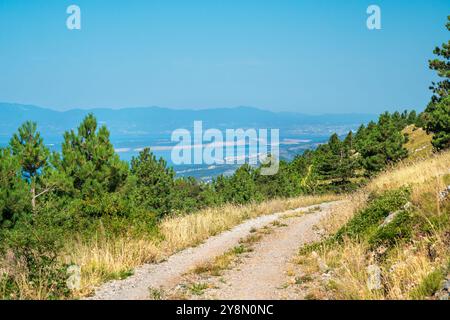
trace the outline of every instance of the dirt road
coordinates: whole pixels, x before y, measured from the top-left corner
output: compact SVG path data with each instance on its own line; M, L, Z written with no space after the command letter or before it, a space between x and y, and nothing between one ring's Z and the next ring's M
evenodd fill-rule
M202 244L194 248L187 249L173 255L163 262L156 264L143 265L135 270L134 275L124 280L113 281L105 284L99 288L91 299L121 300L126 299L150 299L150 288L158 288L158 290L169 290L181 282L186 273L196 266L211 260L239 244L239 240L247 236L253 231L268 225L281 218L284 226L265 236L255 246L253 251L244 259L239 268L228 270L221 279L221 283L214 288L207 291L203 298L234 299L277 299L290 298L280 289L286 278L286 270L289 266L289 262L302 244L315 240L318 236L313 227L326 215L337 202L332 202L259 217L245 222L230 230L210 238Z

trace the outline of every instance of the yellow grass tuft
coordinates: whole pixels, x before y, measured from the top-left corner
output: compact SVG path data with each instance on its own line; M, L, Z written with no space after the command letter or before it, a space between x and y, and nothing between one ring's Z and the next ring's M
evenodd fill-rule
M82 268L81 287L80 291L75 293L76 295L83 296L91 293L94 287L107 280L124 278L129 275L135 267L144 263L156 261L160 253L160 249L156 241L149 239L139 239L128 237L109 238L104 236L92 240L88 242L84 242L79 240L69 243L65 250L67 253L65 257L66 263L74 263Z

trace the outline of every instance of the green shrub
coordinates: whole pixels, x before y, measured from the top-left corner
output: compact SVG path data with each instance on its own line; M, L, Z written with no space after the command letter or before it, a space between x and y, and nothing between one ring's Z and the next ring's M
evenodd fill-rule
M372 232L374 232L375 228L391 213L401 209L408 201L410 196L410 191L407 189L399 189L397 190L393 190L387 191L371 200L367 208L364 209L357 214L345 225L339 230L334 237L334 241L340 241L345 237L355 238L358 237L365 237Z
M5 299L16 298L20 295L22 299L34 299L38 298L53 299L65 298L70 296L70 291L66 286L66 266L62 264L58 261L58 255L61 249L64 236L61 228L48 223L50 220L46 217L33 216L31 219L23 219L18 221L14 229L4 231L1 235L2 241L0 250L2 257L9 256L9 260L4 268L8 273L1 275L0 288L0 298ZM25 282L27 287L26 294L21 293L21 287ZM3 265L5 261L0 261Z
M441 269L437 269L426 276L422 281L411 293L411 298L417 300L425 299L425 298L433 296L441 287L442 282L444 279L444 274Z
M384 245L388 247L392 246L400 240L405 240L410 238L412 234L413 222L413 216L407 211L400 211L394 219L389 223L387 225L378 227L374 233L370 237L368 241L371 247L376 247L380 245Z

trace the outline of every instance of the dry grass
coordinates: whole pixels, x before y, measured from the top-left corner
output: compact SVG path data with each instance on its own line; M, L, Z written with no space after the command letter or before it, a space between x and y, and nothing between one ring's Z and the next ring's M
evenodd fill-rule
M366 189L369 191L374 191L379 192L385 190L395 189L407 185L411 186L418 184L423 184L433 178L440 177L450 173L450 150L433 156L425 160L419 160L412 163L403 163L381 174L370 182Z
M332 195L323 195L321 196L309 196L286 199L281 199L273 200L257 204L252 204L243 206L227 205L223 207L217 208L206 209L193 214L177 217L167 219L162 222L160 228L164 238L164 247L169 252L174 252L190 246L194 246L201 243L211 236L218 234L235 226L248 219L255 218L259 216L312 205L324 202L338 200L340 197Z
M17 287L17 292L8 296L3 293L7 292L6 288L0 286L0 290L4 299L25 300L29 300L36 299L41 300L46 299L51 296L55 289L56 284L50 286L47 280L51 277L51 270L41 270L39 275L35 278L34 282L29 282L29 270L26 263L21 259L17 259L12 251L8 251L2 261L0 268L0 276L5 277L9 277L10 279L14 279L14 282ZM2 283L3 286L7 285L6 283Z
M68 244L65 251L69 253L65 257L66 263L73 263L82 267L81 287L80 291L75 293L76 296L84 296L91 293L95 286L107 280L124 278L129 275L135 267L144 263L156 261L161 253L157 241L150 239L138 239L130 237L125 237L115 238L99 237L88 242L76 241Z
M405 146L409 153L408 161L416 161L419 159L425 159L429 158L432 154L433 150L431 143L432 135L427 134L422 128L418 128L413 125L410 125L403 130L403 134L404 133L408 135L408 141Z
M264 215L336 200L341 197L330 195L324 195L320 196L307 196L288 199L273 200L257 204L251 204L243 206L228 205L221 207L202 210L193 214L167 218L160 223L160 231L163 241L150 238L141 238L127 237L113 238L101 236L88 242L76 241L67 244L65 261L79 265L82 271L81 288L74 296L85 296L92 293L94 287L108 280L126 277L131 273L134 268L144 263L158 261L167 257L176 252L185 248L198 245L210 237L216 235L241 223L245 220Z
M320 227L324 230L326 234L332 234L336 232L343 225L347 222L360 210L366 205L367 197L367 193L363 190L347 196L344 201L333 207L331 213L324 219L319 223Z
M377 260L378 253L370 250L365 241L344 239L342 244L322 244L314 252L302 254L296 259L303 272L314 277L316 283L310 295L317 298L344 299L408 299L415 298L412 294L430 273L438 269L449 260L450 252L448 237L449 232L448 228L439 230L433 229L427 235L417 232L413 235L412 242L399 243L387 252L387 257L381 261ZM335 211L322 223L324 228L329 234L333 234L359 211L364 206L369 193L395 189L404 186L410 186L412 193L411 200L416 209L416 215L425 221L450 214L450 204L448 200L443 202L439 200L438 194L449 184L450 162L450 152L445 152L431 157L427 160L421 160L406 164L402 164L378 176L362 191L353 195L349 200L336 207ZM371 291L367 285L368 276L367 269L370 264L378 264L382 272L383 289ZM321 277L325 273L329 273L330 277Z

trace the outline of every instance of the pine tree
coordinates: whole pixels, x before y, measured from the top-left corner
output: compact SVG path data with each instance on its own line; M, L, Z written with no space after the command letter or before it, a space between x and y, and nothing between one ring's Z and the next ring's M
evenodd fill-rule
M56 157L54 165L59 171L64 173L72 186L72 193L81 195L84 198L90 198L103 192L115 192L122 186L126 180L128 173L128 165L119 159L109 138L110 134L105 126L98 128L96 119L93 114L88 114L78 128L77 133L72 130L64 134L64 141L62 145L62 157Z
M169 213L171 209L171 199L173 195L174 185L174 176L175 174L172 168L167 168L167 164L165 160L161 158L158 161L155 156L150 152L150 149L146 148L139 154L138 158L133 158L131 162L131 172L136 178L137 187L135 191L135 197L136 203L138 203L148 210L156 212L159 217Z
M359 158L362 165L366 171L366 175L370 175L377 172L381 171L388 163L392 163L401 160L407 156L407 150L402 146L405 142L405 137L400 130L404 127L394 121L390 114L386 112L379 117L378 123L370 122L364 130L358 132L356 136L356 142L357 150L360 156Z
M354 156L353 143L354 145L353 133L349 132L344 141L341 141L336 133L331 136L327 144L322 146L318 150L317 165L321 176L325 179L332 180L333 183L344 184L348 183L355 175L356 165L356 160Z
M13 153L17 158L21 166L23 175L30 185L31 195L31 203L34 211L36 208L36 200L39 195L36 192L39 176L42 171L47 165L49 155L49 151L45 146L42 138L37 130L37 124L29 121L23 124L18 130L18 133L14 134L10 142L10 145Z
M443 80L437 83L433 83L432 90L434 94L431 101L425 111L423 116L425 124L425 128L428 133L433 133L432 143L436 150L448 148L450 144L450 111L449 107L450 75L450 39L448 42L443 44L442 48L436 47L433 53L442 59L437 58L428 62L430 69L435 70L439 77L443 78ZM448 16L448 21L446 25L447 28L450 32L450 16Z
M441 150L445 149L450 148L450 96L447 96L437 103L433 111L427 114L427 122L425 126L426 130L433 133L432 144L436 150Z
M442 59L437 58L429 61L429 65L430 69L436 71L439 77L444 79L436 83L433 82L430 88L433 91L434 95L432 99L432 105L439 101L443 98L449 95L450 87L450 40L446 43L442 44L442 47L436 47L433 53ZM450 16L447 16L447 22L446 27L450 32Z
M248 164L244 164L236 170L236 172L229 178L222 178L223 189L225 201L238 204L243 204L254 201L260 201L262 197L258 190L256 183L256 173L254 169Z
M22 176L20 164L16 157L11 154L11 150L7 148L8 149L0 149L0 227L8 227L13 226L15 222L22 214L25 214L31 210L30 203L31 196L27 189L26 183L22 178Z

